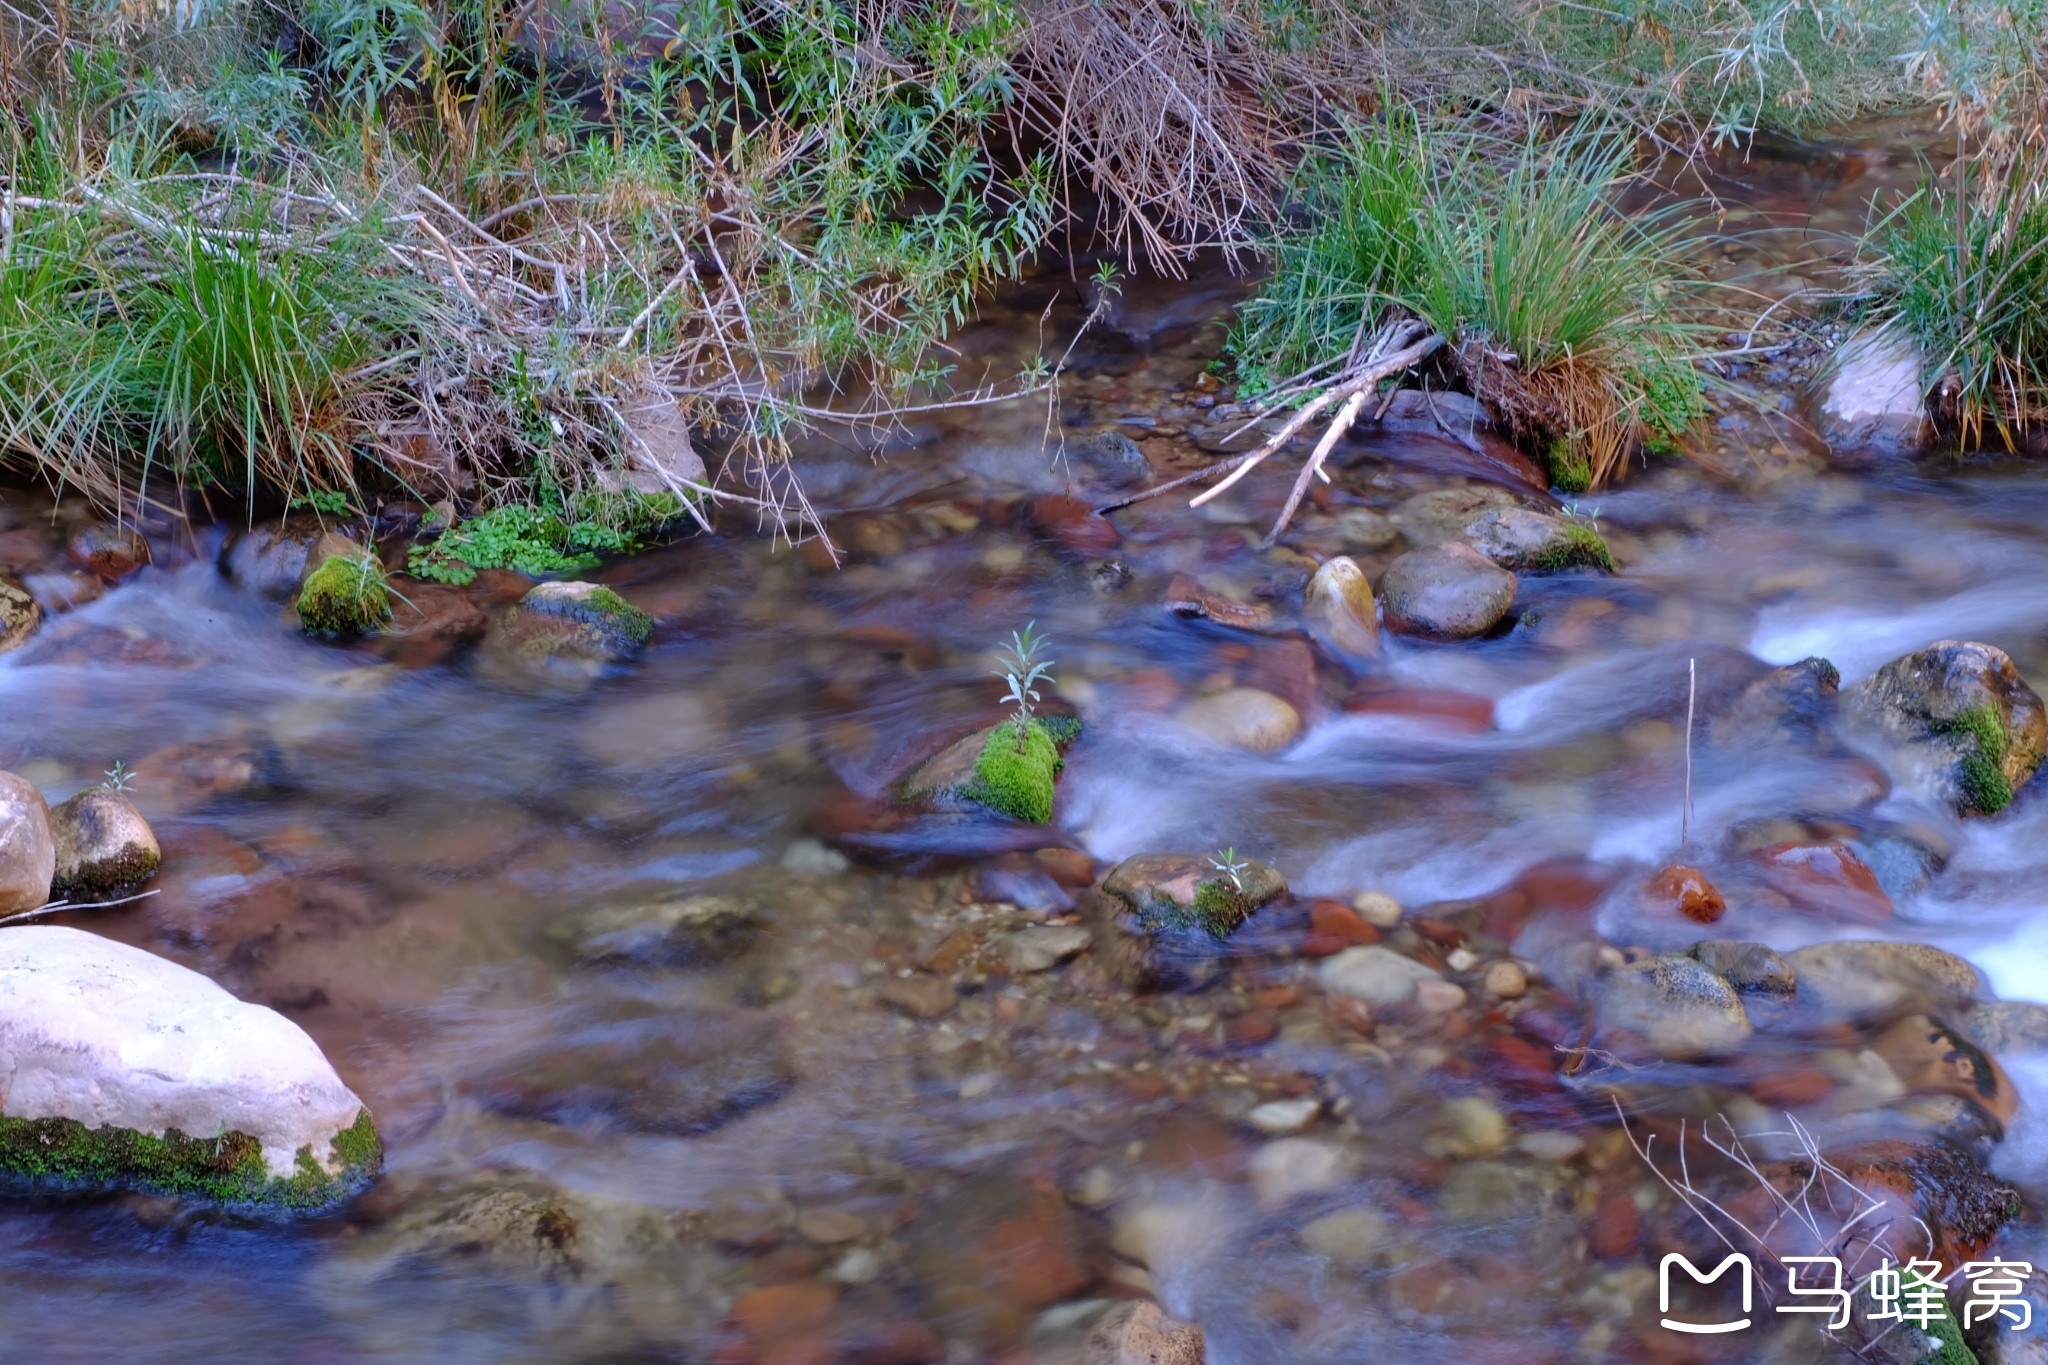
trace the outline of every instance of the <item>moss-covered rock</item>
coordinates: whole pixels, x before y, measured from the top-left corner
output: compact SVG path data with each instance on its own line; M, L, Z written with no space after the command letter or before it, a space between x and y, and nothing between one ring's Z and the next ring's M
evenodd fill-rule
M351 1196L378 1173L383 1149L369 1113L302 1030L272 1010L239 1001L196 973L148 953L71 928L36 925L0 933L0 1055L8 1061L7 1084L0 1098L0 1181L38 1188L143 1190L227 1204L295 1211L323 1209Z
M1517 507L1493 510L1474 520L1464 531L1464 540L1497 565L1511 571L1549 573L1585 567L1612 574L1617 567L1609 547L1596 529L1583 521Z
M585 686L614 666L635 656L654 634L654 618L629 603L613 589L587 581L541 583L499 616L484 644L478 664L481 677L516 690L572 689Z
M1894 745L1897 770L1907 783L1967 815L1997 814L2038 770L2048 749L2048 711L2002 650L1976 642L1943 641L1889 663L1841 695L1844 715Z
M1035 824L1045 824L1051 821L1056 777L1064 766L1059 747L1046 723L1035 719L1026 726L1020 743L1018 721L1011 719L992 729L975 761L972 777L958 789L960 795L1012 818Z
M119 894L149 879L162 863L161 847L149 825L125 793L102 786L86 788L50 811L50 825L55 847L55 867L50 894L64 899L85 900Z
M601 652L613 658L626 658L645 646L655 627L651 616L628 603L612 589L589 582L557 582L538 585L520 601L519 611L540 621L565 623L575 628L573 638L590 652Z
M392 605L383 569L373 553L366 550L356 554L330 554L302 581L295 604L304 630L307 634L330 638L372 634L392 619Z
M1018 744L1015 718L957 740L899 785L896 796L904 802L970 803L1028 823L1045 824L1051 821L1055 783L1064 766L1063 751L1078 739L1083 724L1073 715L1034 716L1022 745Z
M1219 940L1227 938L1260 908L1287 892L1287 884L1278 870L1253 860L1242 863L1234 879L1216 867L1209 858L1190 854L1142 854L1122 861L1104 878L1103 892L1120 902L1149 929L1193 929Z
M330 1209L363 1190L382 1168L383 1147L368 1109L363 1109L354 1123L331 1138L325 1162L316 1158L309 1143L297 1150L290 1175L276 1175L265 1161L260 1141L246 1132L224 1127L214 1135L193 1137L173 1127L158 1135L112 1125L90 1128L72 1117L17 1118L0 1115L0 1182L42 1189L134 1189L237 1207L306 1212Z

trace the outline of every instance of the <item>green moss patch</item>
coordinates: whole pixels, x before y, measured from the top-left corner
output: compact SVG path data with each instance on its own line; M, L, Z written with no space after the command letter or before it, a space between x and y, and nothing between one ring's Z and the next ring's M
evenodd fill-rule
M1590 462L1586 452L1567 437L1560 437L1553 441L1545 453L1546 472L1555 488L1562 492L1574 494L1587 492L1591 483Z
M1243 893L1228 878L1218 877L1204 880L1197 886L1190 919L1192 927L1198 927L1220 941L1228 937L1252 914L1254 908Z
M1998 813L2013 799L2013 788L2004 770L2009 745L2004 725L1996 707L1987 701L1966 709L1950 720L1933 722L1935 730L1956 740L1961 766L1960 781L1961 793L1969 808L1987 814Z
M608 587L590 586L573 596L535 593L524 599L524 608L536 614L571 620L596 628L618 652L625 653L642 647L652 635L656 623L650 615L629 603Z
M373 633L391 620L392 608L384 571L373 554L368 552L358 555L330 555L303 580L296 603L303 629L309 634L327 637L341 637Z
M1609 547L1598 531L1582 522L1566 520L1561 534L1531 559L1530 567L1535 570L1556 572L1582 567L1613 573L1618 568Z
M342 1168L337 1174L325 1170L306 1146L296 1154L297 1169L288 1177L274 1177L265 1165L258 1139L235 1129L206 1137L192 1137L172 1128L160 1137L114 1126L91 1129L71 1118L0 1118L0 1179L55 1189L135 1189L228 1205L309 1211L332 1207L359 1191L381 1169L383 1150L368 1110L362 1110L354 1123L333 1138L333 1155Z
M994 727L975 761L973 776L957 788L957 794L1012 818L1035 824L1048 824L1052 817L1055 780L1064 765L1059 750L1079 735L1080 721L1070 717L1031 720L1020 747L1015 718Z

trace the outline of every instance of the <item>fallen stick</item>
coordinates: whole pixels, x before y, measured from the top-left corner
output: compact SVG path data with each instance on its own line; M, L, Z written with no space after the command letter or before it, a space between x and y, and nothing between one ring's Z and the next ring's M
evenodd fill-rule
M1316 475L1338 438L1353 424L1368 395L1380 382L1413 366L1443 345L1442 335L1432 332L1398 350L1375 358L1359 370L1326 389L1289 419L1264 445L1244 458L1223 482L1192 499L1188 505L1193 508L1214 499L1282 447L1333 402L1343 405L1324 433L1297 483L1295 491L1268 541L1282 532L1306 490L1308 480ZM1412 335L1412 322L1393 335Z

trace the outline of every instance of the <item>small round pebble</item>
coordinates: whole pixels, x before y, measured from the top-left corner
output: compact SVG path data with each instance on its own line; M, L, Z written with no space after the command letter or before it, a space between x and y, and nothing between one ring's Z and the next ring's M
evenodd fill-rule
M1402 916L1402 908L1398 901L1384 892L1369 891L1358 894L1353 900L1352 906L1367 923L1382 929L1393 927L1398 924Z
M1528 985L1526 973L1520 965L1512 961L1500 960L1489 965L1481 979L1481 987L1486 994L1497 999L1512 999L1521 997L1526 993Z
M1306 1128L1320 1110L1320 1102L1312 1097L1271 1101L1254 1107L1247 1116L1247 1122L1258 1131L1274 1136L1290 1136Z

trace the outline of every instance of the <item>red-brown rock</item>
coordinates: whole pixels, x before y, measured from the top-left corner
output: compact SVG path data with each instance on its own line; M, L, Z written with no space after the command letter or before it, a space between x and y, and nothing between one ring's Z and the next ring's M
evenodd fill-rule
M1473 694L1438 690L1397 689L1358 697L1344 707L1348 712L1409 718L1461 733L1478 733L1491 729L1494 722L1494 702L1489 698Z
M1113 553L1120 544L1120 533L1111 521L1095 514L1090 504L1059 494L1048 494L1035 499L1030 505L1031 520L1040 533L1055 541L1068 552L1084 558L1092 558Z
M1726 910L1724 898L1698 868L1675 864L1663 868L1648 881L1643 892L1644 903L1650 908L1677 914L1698 924L1711 924L1722 918Z
M1884 924L1892 918L1893 905L1870 868L1845 845L1831 841L1822 843L1782 843L1765 848L1756 855L1766 883L1798 907L1837 921L1868 925Z

